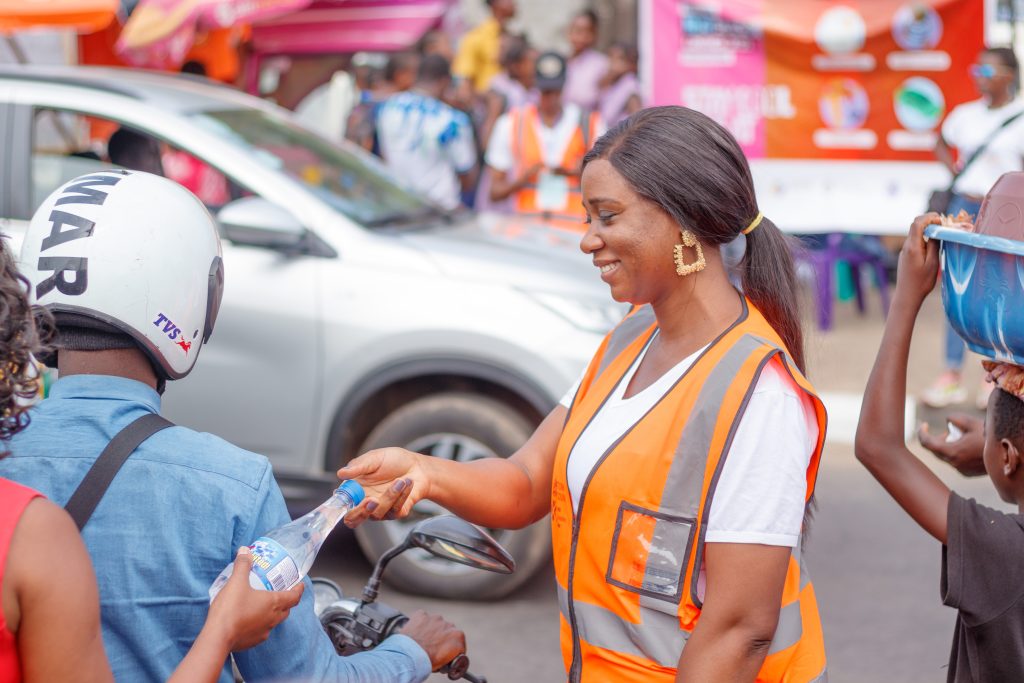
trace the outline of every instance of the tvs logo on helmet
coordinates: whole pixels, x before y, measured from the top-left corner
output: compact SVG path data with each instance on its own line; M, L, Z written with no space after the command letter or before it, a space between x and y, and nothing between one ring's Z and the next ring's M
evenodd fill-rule
M187 355L192 345L192 341L187 341L184 337L184 332L165 315L160 313L154 321L154 326L160 328L164 334L184 351Z

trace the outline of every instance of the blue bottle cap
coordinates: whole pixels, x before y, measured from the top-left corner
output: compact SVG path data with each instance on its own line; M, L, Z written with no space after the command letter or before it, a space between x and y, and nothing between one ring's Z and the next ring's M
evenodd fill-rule
M357 506L365 499L365 492L362 486L355 480L346 480L338 487L337 491L344 491L353 501L353 507Z

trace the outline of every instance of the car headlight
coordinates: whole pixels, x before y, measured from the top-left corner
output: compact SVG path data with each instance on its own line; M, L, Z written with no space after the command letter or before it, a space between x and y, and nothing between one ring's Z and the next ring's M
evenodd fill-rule
M525 293L543 306L581 330L605 334L621 321L631 308L627 304L610 301L582 300L562 294L547 292L525 291Z

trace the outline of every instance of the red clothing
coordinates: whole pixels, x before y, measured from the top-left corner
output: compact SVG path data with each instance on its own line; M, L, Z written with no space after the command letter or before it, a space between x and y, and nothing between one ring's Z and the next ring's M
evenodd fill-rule
M34 490L0 477L0 585L2 585L9 547L16 527L28 503L41 494ZM22 680L15 637L8 628L2 610L0 610L0 681L17 683Z

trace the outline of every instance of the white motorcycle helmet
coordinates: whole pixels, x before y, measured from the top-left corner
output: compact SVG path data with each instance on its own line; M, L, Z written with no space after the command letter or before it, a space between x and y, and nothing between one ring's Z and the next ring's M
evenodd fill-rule
M73 179L53 192L35 212L24 239L20 259L21 270L31 283L33 301L54 313L58 329L57 349L100 350L138 345L149 357L160 380L179 379L191 372L202 346L212 333L222 297L224 276L216 222L199 199L179 184L149 173L116 169L100 171Z

